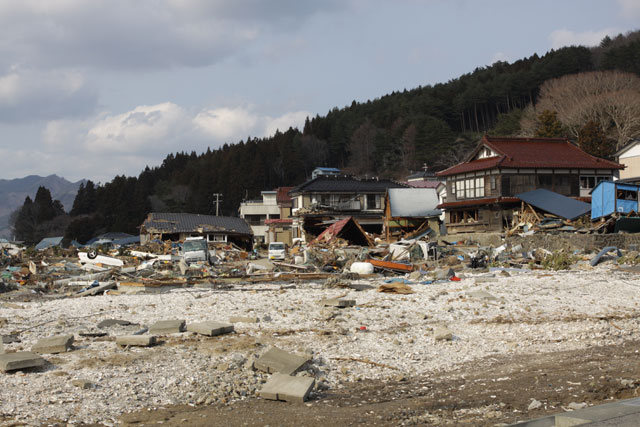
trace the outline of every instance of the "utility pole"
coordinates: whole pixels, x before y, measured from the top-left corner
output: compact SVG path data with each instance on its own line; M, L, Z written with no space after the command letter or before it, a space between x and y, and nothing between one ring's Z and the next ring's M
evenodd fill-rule
M221 193L213 193L213 195L215 198L214 202L216 206L216 216L218 216L219 212L219 205L221 201L222 195Z

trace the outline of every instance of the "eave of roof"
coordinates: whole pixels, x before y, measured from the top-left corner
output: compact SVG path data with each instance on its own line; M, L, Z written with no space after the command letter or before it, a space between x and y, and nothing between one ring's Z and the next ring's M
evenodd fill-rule
M440 204L435 208L439 209L443 209L461 207L473 206L493 204L517 203L521 201L516 197L498 197L496 198L470 199L453 202L447 202Z

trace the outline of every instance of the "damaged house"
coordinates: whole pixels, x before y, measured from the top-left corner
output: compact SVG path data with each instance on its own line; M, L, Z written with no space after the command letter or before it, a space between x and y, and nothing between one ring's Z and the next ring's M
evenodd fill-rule
M409 238L415 234L431 230L436 233L439 233L440 227L440 222L439 217L443 211L436 208L439 204L439 196L436 188L393 188L388 190L386 200L384 227L384 234L387 241L395 241L404 238Z
M247 250L251 250L253 237L252 229L243 218L183 213L150 213L140 227L140 240L142 245L154 240L164 240L179 241L189 237L205 236L208 242L219 243L232 243Z
M517 194L541 188L566 196L575 198L587 196L596 184L604 180L612 180L624 166L614 162L589 155L565 138L534 138L492 137L485 135L466 161L437 173L439 177L446 179L446 201L437 207L445 210L445 223L449 233L499 231L511 223L513 210L518 208L521 202Z
M407 188L407 185L395 181L374 178L370 179L363 179L347 176L320 175L291 189L289 193L292 199L293 237L306 238L306 233L314 237L319 235L330 225L349 217L354 218L363 229L370 233L381 234L384 221L385 197L387 190L391 188Z

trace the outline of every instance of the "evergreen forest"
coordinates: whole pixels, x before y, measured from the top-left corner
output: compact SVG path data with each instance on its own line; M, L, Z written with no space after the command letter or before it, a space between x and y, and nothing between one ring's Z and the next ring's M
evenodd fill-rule
M65 237L83 242L102 232L119 231L135 234L148 213L152 211L181 212L215 214L214 193L222 193L221 215L236 216L242 199L260 198L260 191L300 184L310 177L311 171L318 166L338 167L347 173L403 180L409 173L420 169L425 162L431 170L440 170L461 162L484 133L501 136L521 135L523 119L537 102L541 86L548 80L579 73L616 70L640 76L640 30L624 35L603 39L598 47L573 46L550 51L542 56L534 55L511 63L497 62L490 66L481 67L447 82L394 92L365 102L354 101L343 108L336 107L323 116L308 117L302 130L288 128L265 138L249 138L201 153L179 152L169 154L160 165L145 168L137 177L117 176L109 182L97 185L90 181L82 185L66 221ZM47 195L43 195L34 203L29 199L14 216L14 229L20 239L33 243L45 236L41 227L23 218L22 211L32 216L44 215L51 222L51 208L42 214L32 209ZM546 112L536 134L545 135L555 124L544 123L545 118L555 119L555 112ZM552 136L563 135L576 140L559 126ZM593 145L593 135L599 135L596 129L588 133L589 143ZM57 211L57 204L52 210L58 215L66 215ZM603 154L595 147L593 153Z

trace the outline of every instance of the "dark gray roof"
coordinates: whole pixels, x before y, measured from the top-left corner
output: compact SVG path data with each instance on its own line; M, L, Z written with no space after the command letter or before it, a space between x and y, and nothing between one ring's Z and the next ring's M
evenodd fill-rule
M429 171L419 171L412 174L407 177L407 180L411 179L424 178L431 178L431 177L435 178L436 175L435 172Z
M142 229L148 231L167 233L194 232L218 232L249 235L253 234L251 229L244 219L236 217L218 216L194 214L182 213L150 213L142 225Z
M98 238L96 239L108 239L112 240L121 239L132 237L132 235L127 233L121 232L108 232L96 237Z
M357 193L385 193L388 188L406 188L409 186L395 181L383 179L359 179L354 177L344 176L319 176L293 188L288 194L294 194L314 192Z
M557 216L571 220L579 217L591 211L591 205L587 203L579 201L545 189L537 189L532 191L527 192L515 195L521 200L535 207Z

